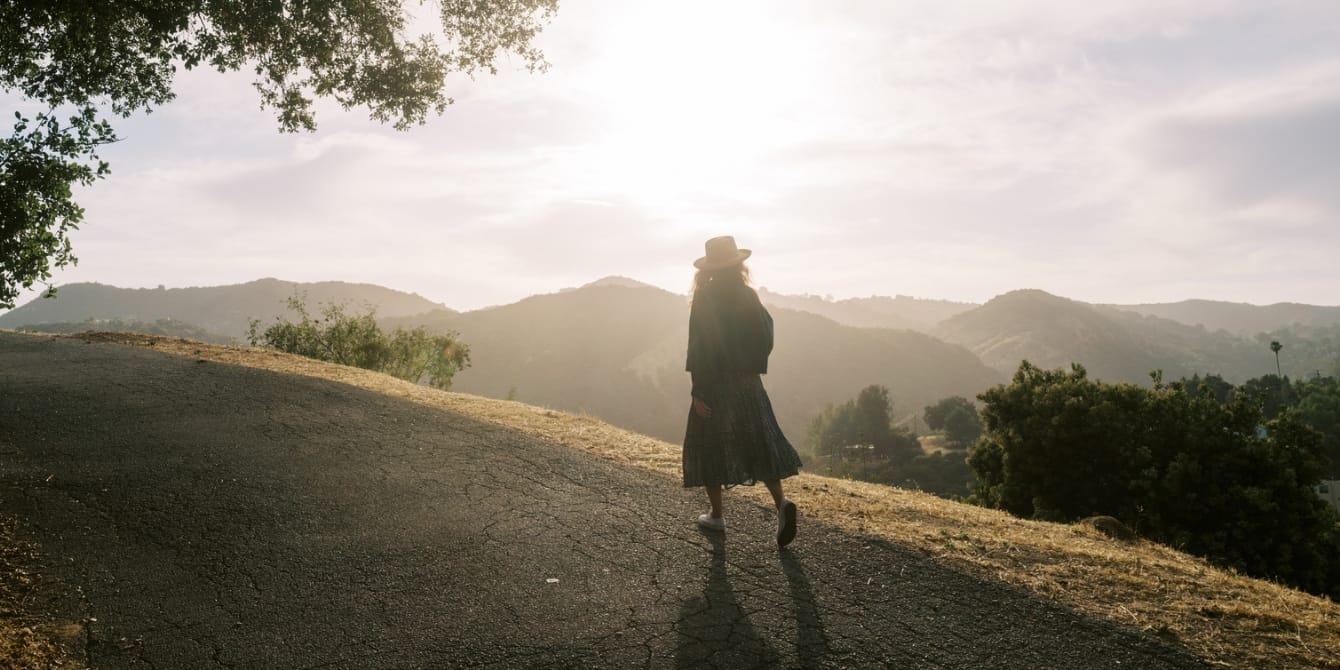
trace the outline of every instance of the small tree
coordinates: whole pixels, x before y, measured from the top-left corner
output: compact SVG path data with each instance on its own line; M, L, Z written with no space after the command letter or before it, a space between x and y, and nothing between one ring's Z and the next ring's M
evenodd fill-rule
M872 445L875 451L883 453L892 449L892 402L889 397L889 391L885 386L871 385L861 390L856 399L855 408L855 423L858 433L858 438L864 443Z
M1282 409L1295 403L1297 396L1292 383L1289 379L1267 374L1261 377L1248 380L1234 390L1233 398L1242 398L1261 405L1265 419L1273 419L1278 416Z
M1184 378L1180 381L1190 394L1199 395L1206 388L1219 403L1227 403L1237 388L1218 374L1208 374L1202 378L1198 373L1189 379Z
M962 454L923 454L915 434L906 427L892 425L893 407L887 387L872 385L861 390L857 397L837 406L830 405L812 421L809 431L809 443L818 457L811 465L820 473L921 490L945 497L961 497L967 493L971 474Z
M1322 434L1324 449L1328 458L1326 479L1340 479L1340 379L1328 376L1314 379L1298 385L1297 390L1299 397L1298 408L1306 423Z
M931 430L944 431L947 441L953 444L963 446L970 444L978 439L982 432L981 420L976 408L971 401L960 396L952 396L943 399L934 405L925 408L924 415L928 426Z
M429 334L422 325L411 330L397 329L390 335L388 344L390 356L381 370L396 377L415 382L426 380L429 385L444 390L448 390L456 372L468 366L468 347L456 340L454 336L434 336Z
M348 314L342 304L321 305L321 319L312 319L302 295L289 297L286 305L300 317L296 323L281 319L261 333L259 320L252 319L247 337L252 346L262 346L325 361L383 372L404 380L417 383L424 381L437 389L449 389L455 373L468 366L468 346L458 341L455 334L431 335L421 326L411 330L397 329L387 336L375 322L375 309L361 314Z
M904 428L895 428L892 424L892 405L887 387L872 385L863 389L856 398L837 406L830 406L811 422L808 438L817 455L844 458L855 448L865 447L871 455L884 459L896 458L917 453L919 449L915 436Z

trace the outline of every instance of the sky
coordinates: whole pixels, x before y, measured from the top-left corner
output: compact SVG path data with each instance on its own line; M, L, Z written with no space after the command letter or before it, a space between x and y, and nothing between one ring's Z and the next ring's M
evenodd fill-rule
M86 218L72 238L79 264L54 273L54 284L91 281L126 287L222 285L261 279L368 282L418 294L456 309L473 310L618 274L686 293L706 238L729 233L750 250L754 284L784 293L850 297L900 295L981 303L1010 290L1032 288L1087 302L1127 304L1195 299L1340 305L1340 5L1332 1L1132 0L1112 4L1033 0L630 2L615 0L565 0L539 41L550 70L532 75L504 57L498 76L448 77L447 90L456 103L423 126L400 132L328 102L319 107L316 133L282 134L245 75L195 71L178 76L175 102L114 124L123 140L101 151L113 174L77 194Z

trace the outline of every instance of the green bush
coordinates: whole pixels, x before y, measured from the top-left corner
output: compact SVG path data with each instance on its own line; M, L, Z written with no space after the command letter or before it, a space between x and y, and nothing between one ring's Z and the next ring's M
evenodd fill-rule
M882 460L910 456L921 452L916 437L908 429L892 426L892 404L887 387L872 385L863 389L856 398L836 406L829 406L811 422L807 438L810 446L817 455L838 460L877 458Z
M342 304L322 304L320 318L311 318L302 295L288 298L288 307L300 317L297 323L280 319L261 333L259 320L252 319L247 337L252 346L261 346L325 361L383 372L407 381L424 382L438 389L449 389L454 375L469 365L469 348L452 333L432 336L421 326L408 331L399 327L387 335L376 323L374 309L361 314L348 314Z
M1286 407L1272 420L1263 416L1263 401L1256 393L1235 393L1222 403L1209 385L1190 392L1185 382L1165 384L1156 373L1153 388L1095 382L1077 365L1070 370L1042 370L1024 362L1010 384L994 387L981 395L986 435L970 452L968 462L975 476L973 500L1023 516L1069 522L1092 515L1115 516L1144 536L1258 577L1277 579L1315 593L1340 597L1340 536L1335 512L1311 490L1328 466L1322 435L1307 425L1299 411Z
M840 405L828 407L810 423L807 445L814 455L808 459L808 467L817 473L921 490L944 497L962 497L967 495L971 474L962 454L924 454L915 434L905 427L892 425L892 405L887 387L872 385L862 390L857 397Z
M924 417L930 430L943 431L946 439L951 444L961 447L971 444L979 438L982 432L982 425L978 411L971 401L960 396L953 396L942 399L934 405L925 408Z

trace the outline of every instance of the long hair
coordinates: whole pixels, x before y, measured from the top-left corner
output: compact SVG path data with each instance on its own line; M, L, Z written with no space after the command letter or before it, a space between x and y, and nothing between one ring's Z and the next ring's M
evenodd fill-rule
M722 268L698 270L695 274L693 285L690 295L690 304L698 292L710 285L719 282L733 282L748 286L750 282L750 272L746 265L742 262L738 264Z

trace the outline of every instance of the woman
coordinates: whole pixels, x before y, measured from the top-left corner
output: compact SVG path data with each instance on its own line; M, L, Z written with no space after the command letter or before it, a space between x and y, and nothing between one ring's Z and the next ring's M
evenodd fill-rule
M702 528L720 531L726 529L722 513L722 487L762 481L769 490L779 513L778 545L785 546L796 536L797 507L783 495L781 479L795 475L802 464L795 450L782 433L759 375L767 372L767 361L773 345L773 321L754 290L748 286L748 271L743 262L752 254L749 249L738 249L732 236L709 239L705 246L706 255L695 262L696 272L690 317L687 368L692 376L692 401L683 449L684 487L705 486L711 509L696 520Z

